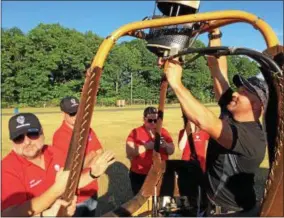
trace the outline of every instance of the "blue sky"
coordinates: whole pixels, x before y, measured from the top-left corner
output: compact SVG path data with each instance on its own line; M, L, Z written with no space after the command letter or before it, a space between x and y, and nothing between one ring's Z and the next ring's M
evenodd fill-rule
M154 1L2 1L2 27L9 28L14 26L18 27L26 33L40 23L58 23L65 27L73 28L81 32L85 32L90 30L103 37L105 37L116 29L125 24L143 19L146 16L152 15L154 7ZM223 10L243 10L254 14L265 20L274 30L277 34L282 45L283 43L283 1L201 1L200 12ZM248 47L260 50L265 49L265 43L259 32L254 29L251 25L241 23L222 28L224 45ZM206 45L208 41L206 35L202 35L200 38Z

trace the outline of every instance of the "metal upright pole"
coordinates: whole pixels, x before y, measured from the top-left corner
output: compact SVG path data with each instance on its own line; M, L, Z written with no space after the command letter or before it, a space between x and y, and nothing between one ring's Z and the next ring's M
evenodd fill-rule
M133 87L133 83L132 72L131 73L131 105L132 105L133 91L132 92Z

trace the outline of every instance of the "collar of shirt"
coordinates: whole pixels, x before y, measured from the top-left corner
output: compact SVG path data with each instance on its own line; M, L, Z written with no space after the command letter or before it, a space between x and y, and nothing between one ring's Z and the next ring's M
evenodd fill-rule
M155 140L155 136L154 134L154 138L153 138L148 130L145 126L144 124L141 126L146 133L149 137L149 140L150 138L153 142ZM161 134L162 136L162 132L161 130Z
M46 169L48 165L49 165L53 158L53 153L48 149L48 145L44 145L44 148L43 146L42 150L44 157L45 163ZM23 165L27 166L34 165L33 163L24 157L17 154L15 153L17 152L12 151L12 155L14 155L16 159L18 159Z
M72 133L73 129L69 126L68 125L65 120L64 122L63 120L61 127L62 125L62 129L64 129L64 130L69 132Z

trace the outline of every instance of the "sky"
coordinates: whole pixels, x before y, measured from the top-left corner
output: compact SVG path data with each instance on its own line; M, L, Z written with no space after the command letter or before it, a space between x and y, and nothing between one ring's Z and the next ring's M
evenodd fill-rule
M26 33L41 23L49 24L56 23L68 28L75 29L83 33L87 31L91 31L102 37L106 37L116 29L131 22L139 21L148 16L152 16L154 9L155 1L2 1L2 27L5 28L17 27ZM200 12L216 11L221 10L242 10L256 15L266 21L273 29L279 38L281 44L283 45L283 1L214 1L201 1L200 8ZM239 23L222 28L223 36L223 45L252 48L261 51L266 48L265 41L259 32L254 29L251 25L243 23ZM204 34L198 38L206 44L208 43L207 35ZM130 37L125 37L120 40L130 40Z

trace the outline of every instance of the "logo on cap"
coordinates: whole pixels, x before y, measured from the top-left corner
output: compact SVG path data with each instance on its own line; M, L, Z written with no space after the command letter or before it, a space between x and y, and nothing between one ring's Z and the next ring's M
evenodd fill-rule
M73 107L79 105L77 104L75 99L73 98L70 100L72 105L70 106Z
M16 126L16 128L20 128L24 126L30 126L30 123L25 123L25 117L23 116L18 116L16 120L19 125Z
M17 118L17 122L22 125L22 123L23 125L25 121L25 117L23 116L18 116Z

